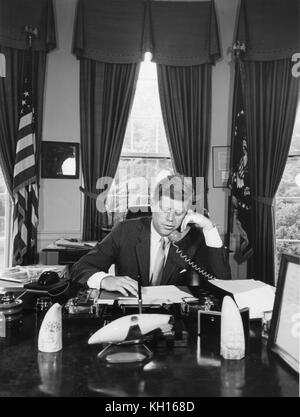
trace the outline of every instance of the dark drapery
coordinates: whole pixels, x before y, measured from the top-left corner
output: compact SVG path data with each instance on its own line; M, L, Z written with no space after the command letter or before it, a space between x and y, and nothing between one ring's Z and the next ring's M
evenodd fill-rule
M241 2L236 39L247 47L243 57L244 60L257 61L270 61L289 58L295 53L299 52L300 29L299 25L300 17L300 4L299 0L290 0L286 1L280 0L241 0Z
M244 97L249 155L249 178L251 191L253 199L252 204L252 221L254 256L249 260L251 275L274 286L275 279L274 268L275 235L273 201L282 176L288 155L295 119L298 95L298 79L292 76L292 63L290 59L286 59L270 62L244 62L242 66L244 75Z
M83 228L83 239L98 239L99 234L95 226L101 224L101 219L91 196L96 196L96 183L98 178L105 176L114 176L121 150L138 72L138 65L146 51L153 54L153 61L159 63L159 86L167 134L178 171L193 177L206 176L210 128L211 94L211 65L220 55L217 21L213 1L195 2L175 2L132 0L125 2L121 0L79 0L74 31L73 52L81 62L80 88L81 92L81 138L83 154L83 172L86 192ZM174 104L175 91L179 94ZM185 68L169 67L170 64ZM175 124L179 120L179 127Z
M0 158L1 166L8 189L14 201L14 220L13 229L14 251L13 262L27 264L36 262L38 206L39 159L40 155L43 111L43 101L47 52L55 47L55 27L52 0L0 0L0 52L5 58L5 77L0 77ZM26 132L31 122L22 120L24 130L19 126L22 116L28 113L21 113L22 101L25 107L26 101L24 97L32 97L30 106L34 113L33 130ZM26 155L32 157L30 165L33 172L27 182L25 172L28 173L29 163L26 159ZM14 168L17 161L18 163L19 179L16 185L14 176ZM25 79L29 79L28 67L32 78L29 85L25 87ZM17 150L18 139L27 138Z
M25 26L29 25L30 26L38 29L38 35L32 44L32 49L35 51L49 51L55 48L56 44L53 5L52 0L0 0L0 45L16 49L24 50L28 48L27 38L24 32Z
M105 177L114 177L117 167L123 143L127 122L133 100L139 68L139 64L115 64L103 63L87 59L81 59L80 64L80 109L81 131L82 163L85 191L94 195L100 194L96 188L98 179ZM83 240L98 240L100 236L101 214L97 209L95 199L85 194L83 229Z
M167 136L175 166L177 172L186 176L192 177L195 185L195 177L204 177L205 197L205 203L206 207L208 159L210 148L211 114L211 64L204 64L196 66L178 67L157 65L159 91L163 117Z
M24 72L24 65L28 55L31 56L31 52L23 50L14 49L0 46L0 53L3 53L6 59L6 78L0 78L0 154L1 166L8 190L12 196L13 182L13 176L19 120L21 105L21 100ZM46 65L46 52L42 51L35 51L32 56L34 86L33 90L36 115L36 145L37 165L36 170L38 179L39 167L39 159L42 129L44 88Z
M141 61L145 52L151 52L153 56L153 61L165 65L197 65L213 61L220 56L218 30L213 1L186 2L139 0L79 0L78 4L74 37L73 51L78 58L87 58L103 62L114 63L134 63Z
M273 210L273 202L286 162L292 136L296 111L299 79L293 76L292 69L293 64L292 55L300 51L300 2L296 0L285 2L278 0L241 0L236 37L234 48L238 63L242 84L245 109L246 133L248 145L249 184L251 189L252 203L251 218L254 255L249 262L249 276L274 285L274 252L275 232Z
M0 0L0 52L5 56L6 66L6 77L0 78L0 155L1 165L9 192L12 193L13 172L19 119L20 113L25 59L32 59L33 75L33 98L36 114L37 174L38 170L42 125L44 84L46 65L46 53L55 48L56 44L53 5L52 0L25 0L21 2L17 0ZM28 48L28 37L24 30L27 25L37 29L37 36L33 36L32 45L32 55Z

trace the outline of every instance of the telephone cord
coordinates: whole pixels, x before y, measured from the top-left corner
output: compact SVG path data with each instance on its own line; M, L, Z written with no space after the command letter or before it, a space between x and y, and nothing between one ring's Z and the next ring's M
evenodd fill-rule
M204 276L209 280L215 280L216 278L215 276L209 273L203 269L201 268L186 255L183 252L179 247L179 246L172 242L172 244L175 248L176 249L176 253L180 255L181 258L185 260L185 262L195 270Z

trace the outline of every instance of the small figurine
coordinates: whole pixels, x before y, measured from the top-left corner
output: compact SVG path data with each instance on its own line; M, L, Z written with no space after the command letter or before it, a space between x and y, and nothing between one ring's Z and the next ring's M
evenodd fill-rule
M225 296L223 300L221 312L221 348L220 353L223 358L237 360L242 359L245 355L245 341L243 325L241 316L238 308L233 299L229 296Z
M130 341L142 340L149 336L156 334L166 334L171 332L173 327L173 316L161 314L135 314L122 317L113 321L99 330L90 337L87 344L114 343L118 343Z
M40 328L38 339L38 347L39 351L51 353L60 351L62 348L62 308L60 304L56 303L47 311Z

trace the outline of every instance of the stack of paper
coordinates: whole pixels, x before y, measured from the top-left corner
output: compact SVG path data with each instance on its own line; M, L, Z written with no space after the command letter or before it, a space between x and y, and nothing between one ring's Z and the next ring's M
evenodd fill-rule
M0 271L0 281L8 281L17 283L24 284L37 280L41 274L46 271L53 271L57 272L60 277L63 278L67 270L67 266L63 265L46 265L36 264L38 265L18 266L4 269Z
M191 293L187 291L184 291L173 285L167 286L150 286L142 288L142 301L143 305L157 305L178 303L182 303L183 299L187 297L191 298ZM100 297L98 301L99 304L111 304L117 299L121 303L127 305L137 305L138 301L137 297L124 297L122 294L118 293L101 292Z
M77 249L86 248L91 248L91 249L98 243L96 242L86 242L78 241L75 239L70 239L60 238L55 241L55 245L67 248L79 248Z
M241 309L247 307L249 308L250 319L262 318L263 312L273 310L275 295L275 287L273 287L260 281L251 279L247 280L234 280L230 281L217 279L210 281L210 283L232 294L240 310Z

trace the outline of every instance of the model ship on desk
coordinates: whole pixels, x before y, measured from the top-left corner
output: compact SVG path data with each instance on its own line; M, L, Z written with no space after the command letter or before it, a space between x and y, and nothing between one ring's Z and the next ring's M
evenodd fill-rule
M137 297L139 314L133 314L124 316L113 321L99 330L93 335L91 337L88 342L89 344L112 343L110 344L141 343L157 334L169 334L172 332L174 320L173 321L173 316L162 314L142 314L142 287L140 275L137 277L138 285L138 299Z
M93 334L88 341L88 344L112 343L116 344L123 343L135 343L142 342L157 334L162 334L164 335L171 334L173 327L173 316L165 314L133 314L116 319Z

